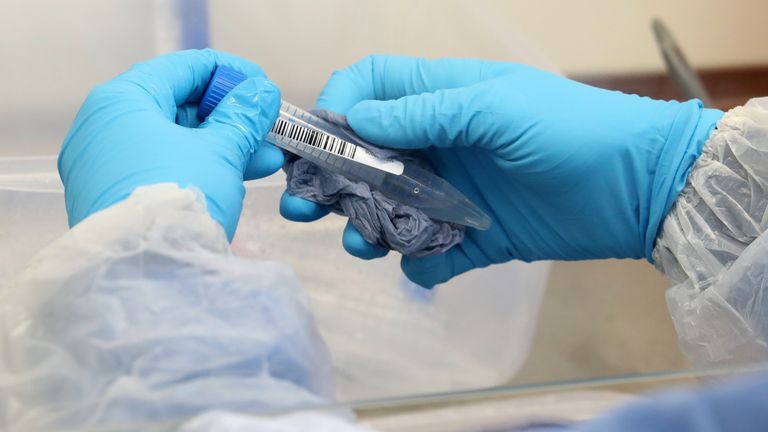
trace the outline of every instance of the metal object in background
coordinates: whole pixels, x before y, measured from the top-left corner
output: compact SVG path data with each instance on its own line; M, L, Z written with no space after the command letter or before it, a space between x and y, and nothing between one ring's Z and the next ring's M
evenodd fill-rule
M659 19L652 20L652 27L656 40L669 72L671 76L681 91L685 99L691 99L696 98L701 99L705 106L712 106L711 99L703 84L696 73L687 61L673 36L665 24Z

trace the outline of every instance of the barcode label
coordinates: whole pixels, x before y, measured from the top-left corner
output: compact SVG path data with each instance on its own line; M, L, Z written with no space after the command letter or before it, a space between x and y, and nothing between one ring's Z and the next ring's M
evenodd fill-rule
M270 131L282 138L290 139L339 156L350 159L363 164L397 175L403 174L404 166L401 161L391 160L385 160L378 158L366 149L329 134L309 128L305 126L278 118Z
M279 118L274 125L271 131L276 134L317 148L326 151L348 158L354 159L358 147L355 145L331 135L305 127L296 123L289 122Z

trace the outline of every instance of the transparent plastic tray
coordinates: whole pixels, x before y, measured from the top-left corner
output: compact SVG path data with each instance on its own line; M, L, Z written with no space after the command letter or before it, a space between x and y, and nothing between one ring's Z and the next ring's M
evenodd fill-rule
M394 253L384 259L367 262L349 256L342 248L340 239L344 224L344 218L331 215L318 222L307 224L289 222L279 216L277 209L284 182L279 174L271 178L249 183L240 225L232 246L237 255L286 262L295 269L310 297L319 328L331 351L337 378L339 400L344 401L468 390L501 385L508 381L524 362L530 345L548 272L548 264L509 263L471 272L433 290L425 290L410 283L400 272L398 255ZM0 158L0 280L7 278L22 267L26 261L67 229L62 187L57 175L54 157Z

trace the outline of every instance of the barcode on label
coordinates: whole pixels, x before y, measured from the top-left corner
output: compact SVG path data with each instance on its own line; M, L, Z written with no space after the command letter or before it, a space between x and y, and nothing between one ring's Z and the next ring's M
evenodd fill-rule
M286 121L282 119L277 119L276 123L272 127L271 132L283 137L294 140L319 149L333 153L337 155L352 159L355 157L357 146L334 136L294 123Z

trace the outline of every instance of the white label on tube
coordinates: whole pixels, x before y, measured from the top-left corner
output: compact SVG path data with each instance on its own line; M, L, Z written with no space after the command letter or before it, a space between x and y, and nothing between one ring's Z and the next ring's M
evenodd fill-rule
M356 145L356 150L353 155L352 159L366 165L397 175L401 175L404 170L403 162L392 159L382 159L377 157L365 148Z
M353 160L362 164L396 175L401 175L404 170L404 166L402 162L396 160L379 158L366 149L332 135L291 122L282 119L278 119L272 128L271 132L282 137L297 141L316 148L320 150L332 153L338 156Z

